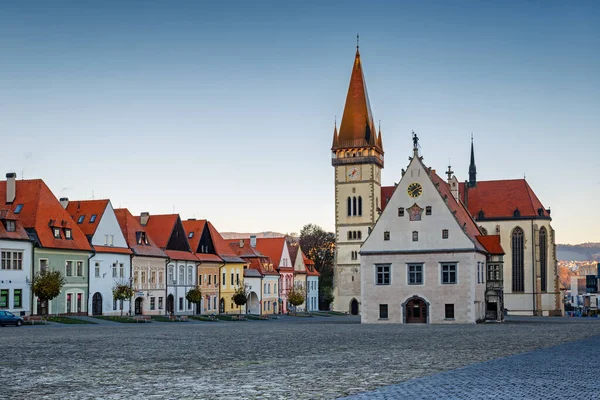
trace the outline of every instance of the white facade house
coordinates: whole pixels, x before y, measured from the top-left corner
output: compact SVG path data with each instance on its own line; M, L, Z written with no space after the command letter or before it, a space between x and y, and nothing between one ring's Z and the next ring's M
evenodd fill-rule
M131 285L131 257L132 253L129 248L116 216L110 200L95 200L71 201L62 197L61 203L73 220L87 237L95 251L89 261L89 291L87 311L89 315L112 315L129 314L131 309L130 301L122 301L114 299L113 290L116 285Z
M246 313L248 314L261 315L262 293L262 288L263 276L258 270L250 268L246 268L244 271L244 283L246 290L248 294L248 298L246 306Z
M196 286L196 262L192 260L177 260L171 258L167 266L167 312L171 312L176 315L194 315L196 305L189 302L186 298L187 292ZM173 252L166 250L167 256Z
M307 302L306 300L307 311L311 312L314 311L319 311L319 273L314 269L314 265L309 264L307 267L309 271L307 277Z
M414 155L383 212L360 250L361 268L361 323L474 323L485 318L486 262L488 253L484 245L476 238L481 234L463 204L453 196L445 182L432 170L424 166L418 153L416 135Z
M31 314L31 290L29 284L31 278L33 257L32 242L15 214L8 208L0 207L0 309L11 312L16 315L26 316Z

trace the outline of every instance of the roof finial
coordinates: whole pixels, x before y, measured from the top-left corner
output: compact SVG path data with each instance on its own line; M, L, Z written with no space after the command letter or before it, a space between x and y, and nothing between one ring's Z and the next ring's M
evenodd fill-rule
M418 149L419 145L418 143L419 139L417 135L413 129L412 133L413 145L413 151L415 156L418 156Z
M357 47L357 54L359 51L359 35L357 32L357 44L356 49Z

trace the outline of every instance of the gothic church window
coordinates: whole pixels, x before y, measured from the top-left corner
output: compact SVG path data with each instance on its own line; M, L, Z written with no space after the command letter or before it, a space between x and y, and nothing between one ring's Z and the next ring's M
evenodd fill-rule
M541 291L546 293L547 289L547 231L545 227L542 227L539 232L539 236L540 262L541 284Z
M362 236L361 231L358 231L357 233L357 237L360 241L362 238Z
M362 216L362 198L360 195L358 198L358 216Z
M519 227L517 227L513 230L511 243L512 257L512 292L524 292L524 237L523 230Z
M348 240L351 240L352 238L352 232L350 231L348 231Z
M352 202L353 209L352 210L352 215L355 216L357 215L357 198L355 197L353 197Z
M347 216L351 216L352 215L351 212L351 199L349 196L347 199Z

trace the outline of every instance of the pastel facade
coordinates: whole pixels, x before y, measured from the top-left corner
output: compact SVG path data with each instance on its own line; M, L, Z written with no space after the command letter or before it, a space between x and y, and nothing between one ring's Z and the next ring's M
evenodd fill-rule
M168 257L153 241L135 217L126 209L116 209L115 214L122 232L132 253L131 259L134 295L131 313L139 315L164 315L166 311L166 266Z
M24 316L31 314L31 291L28 283L31 279L33 250L30 238L14 212L2 202L0 206L0 309Z
M306 266L307 270L307 291L306 308L308 312L315 311L319 311L319 283L320 273L315 269L314 264L311 260L307 258L305 254L302 251L302 255L304 258L304 262Z
M16 180L16 174L7 174L7 181L0 181L0 198L5 199L5 203L13 213L18 209L17 215L21 224L27 231L34 244L33 257L33 268L32 275L43 269L59 270L65 277L66 283L58 297L47 302L38 301L37 297L33 297L33 314L75 314L88 315L88 261L92 254L92 249L85 235L73 221L44 182L40 179L28 180Z
M87 309L89 315L112 315L129 314L131 309L131 301L118 301L113 298L113 288L119 284L129 285L131 276L131 252L120 227L110 200L95 200L71 201L67 198L61 198L60 202L77 225L86 236L92 245L94 252L93 256L89 259L89 295L87 299Z
M294 271L288 246L286 237L279 237L277 238L255 238L257 250L269 258L273 262L273 266L279 274L279 280L278 285L274 285L277 289L277 293L274 294L278 301L278 312L285 313L289 312L288 293L292 288L294 281ZM267 281L267 288L271 287L270 281ZM273 294L268 293L270 298ZM267 301L265 296L265 301Z
M303 312L307 310L307 269L304 260L303 254L298 244L295 246L288 246L293 267L293 287L303 290L305 294L305 299L303 304L296 306L295 311L299 312Z

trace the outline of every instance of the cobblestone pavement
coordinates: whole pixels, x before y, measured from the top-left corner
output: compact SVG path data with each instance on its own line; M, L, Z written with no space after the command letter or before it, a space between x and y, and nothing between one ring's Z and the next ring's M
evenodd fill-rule
M388 386L377 390L347 397L343 400L373 400L404 399L427 400L450 399L472 400L497 399L528 399L532 400L561 399L565 398L583 400L600 399L600 387L595 360L600 359L600 335L565 344L481 363L426 377L414 379L400 384Z
M351 395L497 358L570 342L600 334L600 322L572 318L552 319L522 319L502 324L455 325L359 325L350 317L334 318L284 318L274 321L263 321L98 325L53 325L0 329L3 350L0 371L3 386L0 395L15 399L74 399L87 398L110 399L129 398L138 399L329 399ZM565 376L573 372L564 368Z

